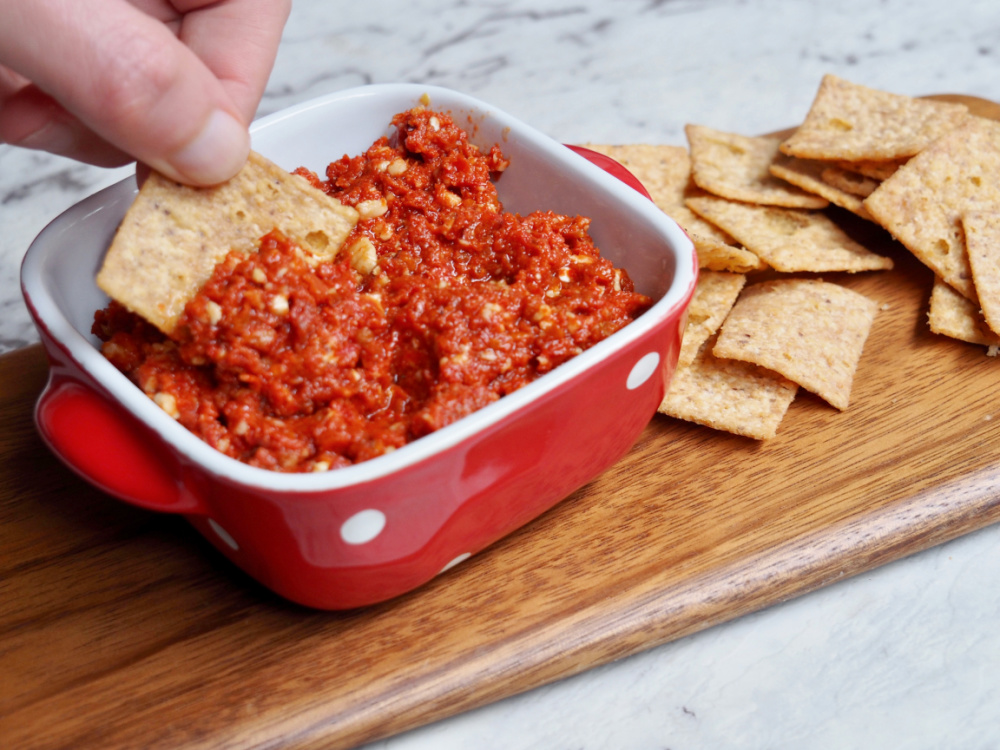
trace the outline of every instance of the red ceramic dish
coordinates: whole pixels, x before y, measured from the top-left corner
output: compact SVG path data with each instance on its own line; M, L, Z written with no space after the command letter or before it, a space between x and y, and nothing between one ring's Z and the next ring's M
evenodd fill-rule
M405 84L374 86L341 92L265 118L254 126L254 148L289 169L302 165L318 170L343 153L359 153L386 131L392 115L429 96L431 107L450 111L482 147L498 142L512 163L497 185L506 210L522 212L543 209L592 217L591 232L603 254L628 270L638 289L656 300L651 309L619 332L526 387L453 424L392 453L358 465L321 474L289 475L253 468L217 453L172 420L104 359L89 331L94 311L108 302L93 281L109 241L135 193L130 179L90 197L57 218L31 245L22 268L22 289L51 362L50 379L35 409L39 431L53 451L84 478L116 497L147 508L184 515L216 548L256 579L287 598L316 608L344 609L381 601L411 590L541 514L612 464L629 449L661 401L677 360L683 323L698 271L693 247L682 231L641 194L642 187L616 163L615 178L582 156L481 102L445 89Z

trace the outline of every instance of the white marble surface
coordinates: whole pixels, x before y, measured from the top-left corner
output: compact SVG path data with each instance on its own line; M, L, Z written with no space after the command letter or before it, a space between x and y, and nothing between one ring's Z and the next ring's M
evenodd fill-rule
M260 115L338 89L371 82L416 81L453 87L487 100L564 141L683 143L682 126L688 121L751 134L785 127L801 119L823 74L829 71L863 84L909 94L960 92L1000 100L1000 4L993 0L850 0L815 2L801 0L375 0L354 4L296 0ZM651 748L1000 748L1000 528L992 528L782 605L512 699L373 745L390 750L490 748ZM17 289L18 264L33 236L63 209L131 170L104 171L0 145L0 353L37 340Z

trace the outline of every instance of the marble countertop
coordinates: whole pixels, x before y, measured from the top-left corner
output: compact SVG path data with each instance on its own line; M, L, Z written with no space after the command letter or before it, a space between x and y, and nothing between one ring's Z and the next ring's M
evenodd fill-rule
M484 99L563 141L684 143L683 126L689 122L750 134L778 130L801 120L824 72L874 87L912 95L953 92L1000 100L1000 5L993 0L841 0L835 3L806 0L507 0L377 0L357 4L296 0L260 115L332 91L373 82L411 81L451 87ZM575 677L373 745L390 750L469 748L732 748L1000 748L1000 527L992 527L797 599ZM132 173L130 169L104 170L0 145L0 354L38 341L18 290L18 268L27 246L45 224L78 200Z

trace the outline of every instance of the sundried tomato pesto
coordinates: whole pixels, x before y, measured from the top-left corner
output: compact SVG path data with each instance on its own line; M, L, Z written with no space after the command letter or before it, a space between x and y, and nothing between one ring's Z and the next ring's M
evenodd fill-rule
M601 256L588 234L589 219L538 211L525 217L503 212L493 182L508 165L498 146L481 153L448 115L419 108L395 116L396 137L379 139L363 156L341 158L328 166L325 180L306 170L297 171L318 187L359 210L361 219L336 259L316 265L276 231L263 238L258 254L231 253L188 307L172 340L114 303L96 314L94 331L104 342L103 353L166 411L219 451L253 465L280 471L316 471L345 466L378 456L442 427L518 389L621 328L649 305L649 299L635 292L627 275Z

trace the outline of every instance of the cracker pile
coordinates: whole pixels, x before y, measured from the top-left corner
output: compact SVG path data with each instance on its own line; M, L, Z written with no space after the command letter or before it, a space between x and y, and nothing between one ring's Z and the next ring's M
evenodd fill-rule
M928 325L933 332L988 347L989 355L997 354L1000 329L1000 211L1000 123L972 115L963 104L914 98L872 89L827 74L802 125L780 145L781 156L772 164L770 172L884 227L897 240L936 275L929 304Z
M688 124L688 149L674 146L589 146L619 160L650 188L656 204L686 230L693 240L703 269L692 305L678 369L660 412L756 439L772 438L800 386L841 410L848 408L854 375L879 304L841 285L822 280L817 274L890 270L894 263L851 240L823 210L831 204L882 226L936 274L928 319L931 331L988 347L991 355L1000 350L1000 131L1000 123L971 115L964 105L883 92L826 75L801 126L787 138L751 137Z

